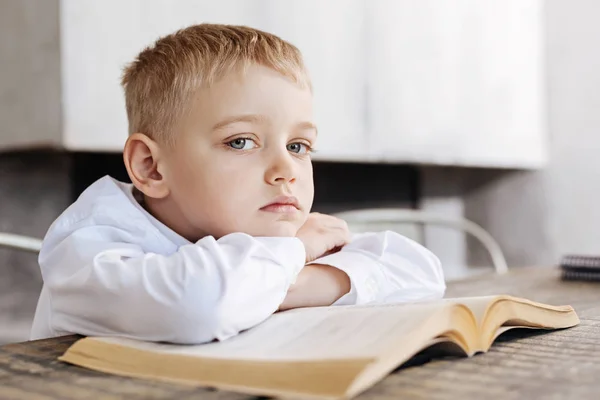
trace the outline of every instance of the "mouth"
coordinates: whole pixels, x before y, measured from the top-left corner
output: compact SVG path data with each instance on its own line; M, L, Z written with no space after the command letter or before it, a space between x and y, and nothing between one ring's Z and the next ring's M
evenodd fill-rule
M264 206L260 210L262 211L287 214L296 212L300 209L299 204L297 198L289 196L279 196L270 203Z

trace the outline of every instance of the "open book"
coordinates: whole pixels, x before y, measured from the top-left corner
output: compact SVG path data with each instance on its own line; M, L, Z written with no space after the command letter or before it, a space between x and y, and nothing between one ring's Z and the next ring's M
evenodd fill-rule
M243 392L251 394L284 397L349 398L367 389L420 351L436 344L445 343L448 349L468 356L487 351L495 339L507 330L520 327L550 329L572 327L580 322L571 306L551 306L508 296L493 296L442 300L428 303L369 306L350 306L297 309L273 315L263 323L226 341L194 346L161 344L114 338L84 338L73 344L59 360L114 374L172 381Z

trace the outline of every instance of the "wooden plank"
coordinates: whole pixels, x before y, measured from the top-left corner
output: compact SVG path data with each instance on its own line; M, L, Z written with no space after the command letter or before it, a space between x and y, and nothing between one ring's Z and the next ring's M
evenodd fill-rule
M532 268L512 271L504 276L490 275L449 283L447 297L469 296L507 293L553 304L572 304L582 319L581 325L575 328L543 334L516 332L500 339L489 352L469 359L432 359L426 351L415 358L359 397L366 399L476 399L501 397L505 399L520 398L596 398L600 387L600 307L600 283L564 282L559 279L559 272L555 269ZM240 400L254 397L226 392L109 375L69 365L56 360L79 336L64 337L0 346L0 398L49 400L58 399L197 399Z
M580 327L543 335L528 334L519 339L514 337L511 341L504 340L494 346L490 352L467 359L457 359L437 360L416 368L408 368L391 375L372 389L363 394L364 398L390 399L404 398L467 399L496 398L596 398L600 385L597 378L600 374L600 335L591 337L585 332L592 328L596 333L600 332L600 321L583 320ZM581 331L587 338L585 343L580 343Z

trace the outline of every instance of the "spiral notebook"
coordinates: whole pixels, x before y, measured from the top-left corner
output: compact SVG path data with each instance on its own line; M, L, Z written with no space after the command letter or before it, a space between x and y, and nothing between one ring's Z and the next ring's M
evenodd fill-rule
M572 255L565 255L560 262L560 266L562 273L562 279L567 280L575 280L596 281L600 282L600 256Z

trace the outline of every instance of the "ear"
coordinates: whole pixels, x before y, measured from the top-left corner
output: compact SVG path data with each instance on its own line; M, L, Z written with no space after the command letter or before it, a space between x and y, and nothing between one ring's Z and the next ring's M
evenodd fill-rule
M141 133L135 133L130 135L124 147L123 156L124 161L129 177L136 188L149 197L159 199L166 197L169 193L169 189L166 179L161 172L164 167L164 161L160 146L153 140L147 136Z

